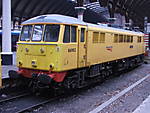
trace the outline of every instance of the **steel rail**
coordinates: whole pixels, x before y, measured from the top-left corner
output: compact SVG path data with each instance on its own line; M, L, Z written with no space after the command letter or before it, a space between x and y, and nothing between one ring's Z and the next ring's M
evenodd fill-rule
M24 93L26 94L22 94L8 98L0 100L0 104L3 104L5 102L12 101L16 99L24 97L30 95L30 93Z
M61 96L55 97L51 99L41 102L40 102L36 104L25 108L16 112L17 113L22 113L27 112L34 109L44 105L51 102L59 99L65 97L63 95Z

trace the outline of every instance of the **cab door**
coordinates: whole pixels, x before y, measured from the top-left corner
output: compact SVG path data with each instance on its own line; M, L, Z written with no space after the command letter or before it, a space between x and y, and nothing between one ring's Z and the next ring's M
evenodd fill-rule
M87 44L86 40L87 42L86 36L87 38L86 34L87 36L86 31L86 27L78 27L78 67L80 68L81 67L85 67L87 62L87 53L86 55L87 51L87 45L86 42Z

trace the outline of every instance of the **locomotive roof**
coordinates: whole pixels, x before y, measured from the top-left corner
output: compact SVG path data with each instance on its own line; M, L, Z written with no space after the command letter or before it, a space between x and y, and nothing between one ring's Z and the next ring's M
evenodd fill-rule
M134 35L141 35L142 37L143 33L141 32L137 32L128 30L122 29L111 27L106 26L102 25L97 25L89 23L86 24L90 27L92 27L102 29L103 29L104 32L111 32L123 34L121 33L125 34Z
M73 17L67 16L56 14L46 14L48 15L43 15L32 18L22 23L23 24L33 24L37 23L35 24L40 23L54 23L67 24L71 24L82 25L90 27L99 28L103 29L105 31L120 33L126 33L128 32L129 34L142 35L143 35L142 33L138 32L131 31L127 30L121 29L110 27L105 26L101 25L92 24L88 23L86 23L78 19Z
M86 23L76 18L68 16L61 15L55 14L49 14L47 15L43 15L32 18L22 23L22 24L26 24L41 23L55 23L70 24L75 24L82 25L86 25Z

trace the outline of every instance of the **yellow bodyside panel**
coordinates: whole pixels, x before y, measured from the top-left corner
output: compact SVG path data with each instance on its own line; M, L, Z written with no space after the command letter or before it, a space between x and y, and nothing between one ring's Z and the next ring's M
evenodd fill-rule
M72 69L76 69L77 67L77 44L75 44L71 43L73 44L69 43L67 44L63 44L60 46L61 50L60 52L61 56L58 56L59 65L57 66L59 67L57 71L63 71Z
M137 43L135 39L133 43L114 43L113 33L105 33L105 43L93 43L93 31L88 31L87 48L87 65L92 65L100 63L107 62L119 59L126 58L131 56L135 56L141 54L145 53L144 52L143 42L141 43ZM104 31L100 31L98 32L102 32Z

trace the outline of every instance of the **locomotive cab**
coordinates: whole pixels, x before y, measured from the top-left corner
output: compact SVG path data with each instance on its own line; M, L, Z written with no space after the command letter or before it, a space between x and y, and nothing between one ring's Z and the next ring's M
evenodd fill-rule
M48 25L40 24L36 24L34 25L25 25L23 26L19 42L16 44L18 44L17 55L17 64L19 68L35 69L42 70L46 70L44 71L54 68L56 68L53 70L57 70L57 68L56 66L58 62L59 50L59 41L61 33L61 25L53 24L46 24ZM54 66L55 64L55 67Z
M83 67L86 65L86 61L85 57L86 51L85 45L86 43L85 39L86 31L86 27L84 26L77 27L76 25L72 25L52 24L26 24L28 25L23 25L22 30L18 44L17 55L17 65L22 73L22 71L30 70L31 69L35 71L44 71L49 72L47 71L57 72L61 72L66 71L70 69L75 69L78 67ZM26 77L32 78L31 74L23 74ZM78 53L79 50L80 56Z

